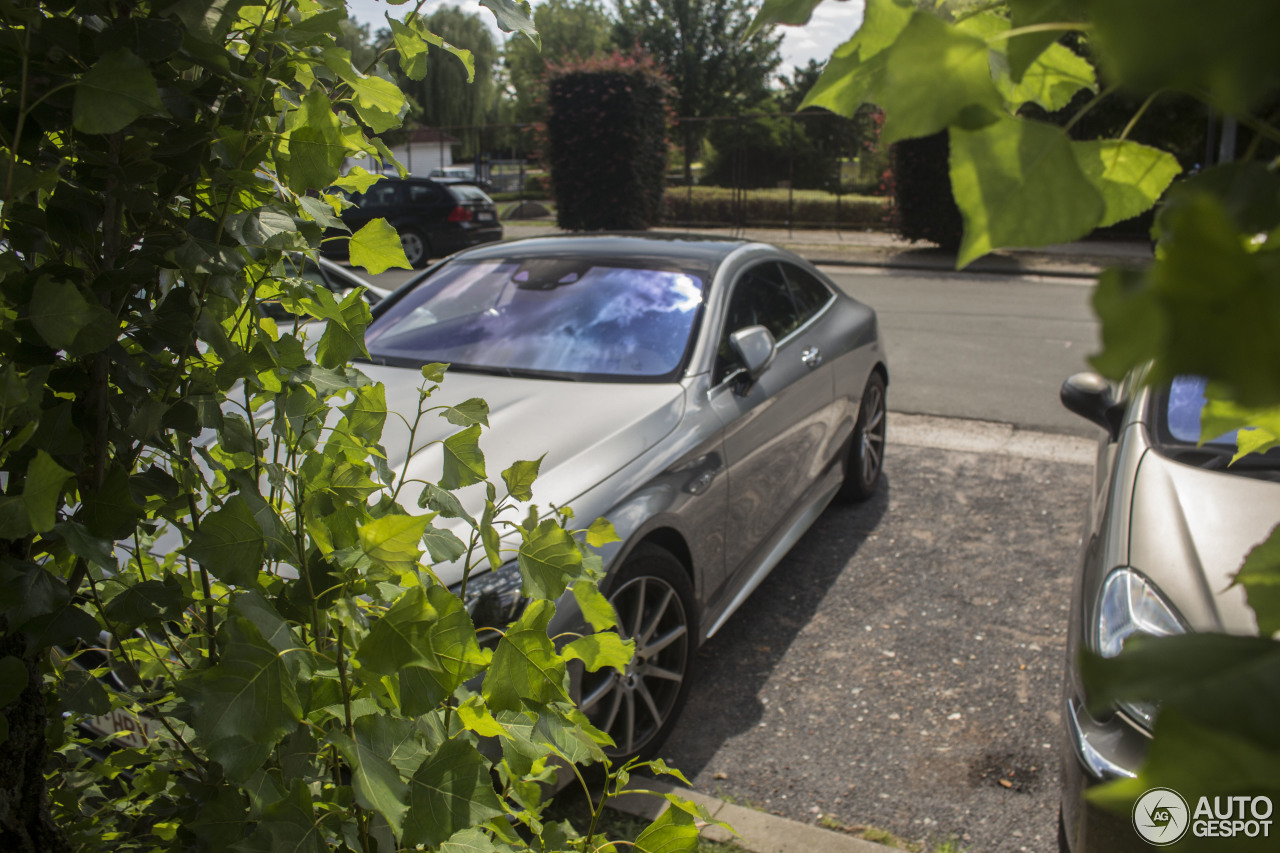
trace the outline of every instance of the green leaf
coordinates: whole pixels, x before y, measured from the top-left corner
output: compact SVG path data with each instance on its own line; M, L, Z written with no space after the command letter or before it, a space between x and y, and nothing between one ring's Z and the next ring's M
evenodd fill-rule
M471 828L503 814L502 806L494 790L488 764L472 745L463 740L448 740L415 773L410 784L409 800L410 808L405 822L402 842L410 846L417 845L438 846L460 831Z
M443 443L443 473L439 485L446 490L453 490L484 481L486 477L484 461L484 457L479 447L480 424L473 425L447 438Z
M456 707L459 720L465 728L483 737L502 737L506 731L484 705L479 696L472 696Z
M227 623L227 642L218 663L203 674L194 724L211 757L227 766L244 768L250 755L265 747L268 751L301 720L301 709L291 672L280 653L266 641L250 620L234 616Z
M23 486L23 501L33 530L42 533L51 530L57 520L56 512L59 505L63 485L72 477L72 473L61 466L43 450L38 450L35 456L28 465Z
M930 14L917 12L887 53L877 101L886 113L881 139L886 144L902 139L927 136L953 125L973 131L990 125L1005 114L1003 99L992 81L986 41L963 32Z
M6 707L18 698L26 688L29 682L29 675L27 664L21 659L11 654L0 659L0 708Z
M1092 140L1071 143L1079 164L1086 176L1102 196L1106 209L1098 227L1105 227L1138 215L1153 207L1182 169L1173 154L1126 140Z
M1199 633L1156 638L1138 636L1127 643L1119 656L1106 660L1090 653L1081 656L1080 671L1088 690L1091 711L1101 714L1118 701L1160 701L1163 713L1172 709L1201 724L1238 735L1274 750L1280 750L1280 730L1275 729L1273 710L1280 702L1280 642L1260 638L1208 633Z
M1075 94L1082 89L1096 91L1097 81L1093 66L1085 59L1062 45L1049 45L1016 79L1012 72L1010 58L1006 52L1011 44L1003 38L1010 29L1010 20L997 14L985 13L965 19L958 27L963 31L985 40L991 49L989 57L992 75L1009 111L1015 112L1026 103L1034 102L1050 113L1067 107Z
M1260 409L1280 405L1280 341L1274 330L1280 322L1280 252L1254 251L1236 231L1222 203L1210 192L1181 192L1167 202L1161 217L1163 235L1162 252L1143 275L1104 276L1095 294L1095 306L1102 321L1103 352L1092 360L1097 368L1113 377L1153 359L1149 380L1154 383L1167 382L1180 373L1200 375L1221 384L1223 395L1246 407Z
M852 117L859 106L865 102L876 100L884 77L887 51L911 21L912 12L890 0L867 0L862 25L853 38L836 49L821 75L800 106L802 110L808 107L823 107L845 117Z
M467 427L477 423L486 427L489 426L488 418L489 410L487 402L480 398L471 398L455 406L446 406L441 409L440 416L456 426Z
M1280 83L1280 57L1275 50L1274 34L1280 31L1280 4L1250 0L1218 0L1211 14L1204 14L1204 7L1193 0L1129 0L1119 3L1108 0L1086 0L1094 27L1090 34L1090 46L1096 48L1109 77L1138 90L1149 91L1166 88L1205 92L1205 100L1228 113L1239 114L1267 103Z
M546 519L531 533L527 534L518 551L518 563L522 578L524 594L529 597L554 600L567 588L568 584L578 576L581 570L582 558L576 542L570 533L561 527L552 519Z
M536 460L528 461L517 461L511 466L502 472L501 476L511 497L518 501L529 501L533 499L532 486L539 474L541 462L545 458L545 454Z
M364 332L371 319L368 305L359 289L354 289L347 293L340 303L335 301L332 293L325 288L316 288L316 299L305 299L301 301L306 310L327 322L316 351L316 361L324 368L336 368L345 364L352 358L359 355L368 356L364 341Z
M571 763L578 764L606 760L601 746L615 746L612 738L594 726L581 711L571 705L556 703L540 712L532 732L532 741L540 751L550 752L552 747Z
M698 846L699 829L695 816L682 808L669 807L635 839L635 849L641 853L696 853Z
M594 672L606 666L623 672L634 656L635 650L635 640L623 640L617 633L605 631L580 637L569 643L562 652L563 658L581 660L588 670Z
M1017 29L1055 24L1069 25L1085 20L1084 0L1009 0L1012 26ZM1021 81L1024 73L1043 52L1060 39L1067 30L1054 29L1023 33L1011 39L1008 48L1010 70L1015 80Z
M749 37L760 31L778 24L797 26L802 26L809 23L814 8L818 6L821 0L765 0L745 35Z
M67 668L58 687L58 694L62 710L93 715L105 715L111 711L110 699L100 680L88 671L71 666Z
M289 188L299 193L327 188L338 178L346 156L346 147L343 141L339 122L328 97L321 89L312 89L305 97L300 108L290 112L289 127L284 136L287 152L280 151L281 167Z
M357 193L364 193L371 187L383 179L382 175L372 174L365 169L357 166L352 168L344 175L333 182L331 186Z
M531 5L527 0L479 0L480 4L490 9L493 13L500 29L504 32L520 32L527 36L540 50L541 44L533 21Z
M414 573L423 553L419 546L430 520L430 516L414 516L395 514L377 519L358 528L358 538L361 549L373 560L398 574Z
M518 621L509 627L494 652L493 660L482 684L482 696L493 711L518 711L523 709L525 701L543 704L558 701L568 702L567 671L563 660L558 656L547 634L548 625L555 611L555 605L549 600L533 600Z
M401 596L383 616L375 622L357 650L355 657L366 670L379 675L401 675L402 681L410 680L422 693L423 706L431 707L483 669L486 659L479 647L469 614L458 598L439 586L425 592L422 587L413 587ZM413 710L404 713L421 713L416 704Z
M1256 615L1260 634L1265 637L1274 637L1280 630L1280 526L1274 528L1267 538L1252 548L1234 579L1233 585L1240 585L1245 588L1249 604Z
M42 338L54 349L73 349L84 332L85 347L75 347L85 353L100 351L114 338L118 331L115 318L100 306L87 300L75 285L66 281L42 278L37 285L29 306L29 318Z
M108 134L122 130L140 116L147 114L163 114L164 110L156 82L146 62L127 49L120 48L101 57L77 83L72 109L72 118L75 128L83 133Z
M341 733L330 733L330 739L338 748L349 768L357 802L364 808L377 812L385 819L395 835L399 836L408 807L408 787L390 760L390 752L386 747L395 740L394 734L402 721L379 714L363 716L354 722L354 740Z
M464 555L468 547L453 533L449 530L428 526L424 532L423 539L431 558L434 563L450 563Z
M621 540L611 522L604 518L598 518L587 528L586 543L592 547L599 548Z
M179 619L188 602L178 582L174 579L161 580L152 579L129 584L109 601L105 609L106 616L118 629L131 630L143 624L154 623Z
M572 584L572 592L588 624L596 631L605 631L617 625L617 614L609 600L601 593L595 582L587 579L579 579Z
M427 508L447 518L460 518L465 520L474 528L476 524L475 520L465 511L461 503L453 493L441 488L435 484L427 483L420 494L418 502L418 507Z
M410 80L422 80L427 73L429 51L428 42L419 30L393 18L389 18L393 39L398 55L398 61L401 69ZM413 24L419 24L421 19L416 16L412 19Z
M349 248L351 266L365 268L371 274L378 275L393 267L408 269L413 269L405 255L398 232L382 217L370 221L356 232L350 239Z
M255 831L248 841L252 843L265 835L266 849L272 851L287 851L291 853L327 853L332 849L325 837L323 820L317 820L310 793L305 780L299 779L294 782L287 796L266 806ZM251 843L248 849L254 849Z
M387 416L387 405L385 395L385 386L380 383L357 389L351 402L341 409L347 420L348 428L351 433L372 444L380 440Z
M227 583L247 588L255 584L262 565L265 543L263 532L245 499L237 495L228 500L221 509L205 516L182 552L198 562L217 578Z
M1105 208L1101 197L1079 167L1071 142L1062 129L1034 121L1008 118L976 131L953 128L950 133L950 169L954 195L966 226L957 264L962 267L998 247L1038 245L1071 241L1089 232L1100 221Z
M478 827L474 827L456 832L451 838L440 845L440 853L511 853L512 848L505 845L500 846L495 844L488 834Z
M377 134L400 126L401 120L407 109L407 102L403 93L394 83L376 76L361 76L347 81L353 90L355 108L360 117Z

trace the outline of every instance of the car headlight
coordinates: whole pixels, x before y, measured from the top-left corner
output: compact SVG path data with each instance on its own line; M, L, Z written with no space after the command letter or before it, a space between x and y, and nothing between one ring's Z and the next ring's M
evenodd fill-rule
M1158 637L1186 633L1186 629L1179 617L1151 583L1138 573L1128 568L1122 568L1110 573L1100 591L1097 615L1096 651L1105 659L1118 656L1128 638L1138 634ZM1158 709L1153 703L1121 703L1121 708L1150 728Z
M493 571L469 578L467 585L464 602L477 631L483 635L486 629L504 629L519 618L528 602L521 594L522 580L517 563L508 563Z

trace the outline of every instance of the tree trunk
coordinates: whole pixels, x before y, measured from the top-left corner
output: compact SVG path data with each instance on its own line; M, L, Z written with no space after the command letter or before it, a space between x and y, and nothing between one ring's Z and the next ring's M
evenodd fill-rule
M46 780L44 775L47 747L45 736L47 713L41 673L35 658L27 653L25 635L13 634L0 638L0 658L11 655L23 661L26 666L28 678L27 686L17 699L1 710L8 727L8 737L0 746L0 849L9 853L37 853L70 851L69 845L51 820L48 809Z

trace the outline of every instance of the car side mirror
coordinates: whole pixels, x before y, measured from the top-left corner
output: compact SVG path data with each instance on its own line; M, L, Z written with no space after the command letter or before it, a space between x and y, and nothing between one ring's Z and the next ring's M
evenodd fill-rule
M740 361L751 384L758 380L771 364L777 353L776 343L771 333L764 326L755 325L742 328L730 334L729 339L730 348Z
M1066 409L1098 425L1107 431L1112 441L1117 440L1121 429L1124 406L1115 400L1110 383L1097 373L1083 372L1071 376L1064 383L1060 391L1060 399Z

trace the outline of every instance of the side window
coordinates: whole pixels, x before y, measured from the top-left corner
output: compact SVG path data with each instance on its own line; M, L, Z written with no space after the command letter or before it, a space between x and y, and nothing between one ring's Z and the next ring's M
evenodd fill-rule
M387 207L396 203L400 186L398 182L383 181L373 186L366 194L362 202L362 207Z
M440 200L440 193L436 187L424 184L414 184L409 186L409 203L414 204L422 204L434 202Z
M833 295L825 284L808 271L795 265L783 262L781 265L791 286L799 315L799 322L803 323L816 314L831 301Z
M737 359L729 345L729 336L735 331L753 325L764 325L778 342L800 325L800 319L781 269L776 262L766 262L750 268L740 276L734 285L726 312L717 353L714 382L719 383L737 367Z

